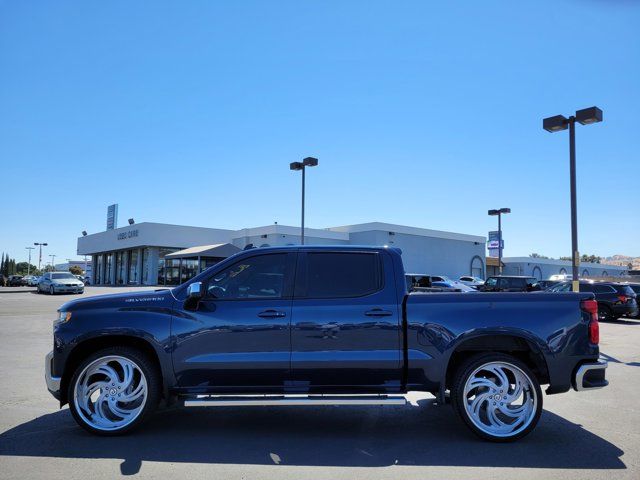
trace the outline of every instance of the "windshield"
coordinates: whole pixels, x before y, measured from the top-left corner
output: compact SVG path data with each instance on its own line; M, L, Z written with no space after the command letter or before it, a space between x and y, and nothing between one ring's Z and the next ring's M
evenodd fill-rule
M71 273L52 273L51 279L76 279Z

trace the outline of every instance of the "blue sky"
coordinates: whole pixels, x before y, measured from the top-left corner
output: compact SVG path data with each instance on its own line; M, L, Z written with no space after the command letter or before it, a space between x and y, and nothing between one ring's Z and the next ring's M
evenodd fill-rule
M120 225L128 219L227 228L299 223L299 175L288 170L288 163L309 155L319 157L320 165L307 173L307 225L316 228L372 221L380 221L481 235L495 228L495 219L485 215L488 208L511 207L513 213L504 219L505 255L570 255L568 133L550 134L541 129L541 118L595 105L604 110L605 122L577 129L579 226L580 251L584 253L640 255L639 175L640 4L630 1L558 0L531 2L492 1L428 2L317 1L267 2L130 2L0 1L0 249L24 261L27 246L38 240L51 244L44 253L74 258L78 233L104 231L107 204L120 204Z

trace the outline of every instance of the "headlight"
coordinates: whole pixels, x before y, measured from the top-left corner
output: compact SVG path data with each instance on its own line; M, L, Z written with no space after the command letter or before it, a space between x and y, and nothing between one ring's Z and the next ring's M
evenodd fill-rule
M56 326L67 322L71 319L72 313L70 312L60 311L58 317L54 322L54 326Z

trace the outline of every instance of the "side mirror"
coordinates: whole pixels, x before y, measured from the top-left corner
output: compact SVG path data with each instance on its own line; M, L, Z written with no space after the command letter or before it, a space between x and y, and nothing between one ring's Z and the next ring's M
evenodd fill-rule
M200 299L203 297L203 289L202 282L194 282L189 285L187 291L187 297L184 303L184 308L187 310L197 310Z
M190 284L188 288L187 293L188 298L197 299L198 299L202 298L203 294L202 289L202 282L195 282L191 284Z

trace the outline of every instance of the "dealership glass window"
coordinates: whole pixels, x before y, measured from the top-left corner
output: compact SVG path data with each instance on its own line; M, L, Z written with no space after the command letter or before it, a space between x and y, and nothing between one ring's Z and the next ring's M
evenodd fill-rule
M103 279L103 283L106 284L110 284L112 283L111 272L111 268L113 261L113 253L109 253L105 254L105 267Z
M149 282L148 261L149 263L149 248L144 248L142 251L142 284L148 284Z
M484 265L482 260L479 256L475 256L472 260L471 265L471 275L480 278L484 278Z
M159 248L158 259L158 285L178 285L179 281L179 261L174 265L174 260L166 260L165 256L178 250L179 249L163 248Z
M128 251L129 268L128 277L128 284L139 284L140 278L139 280L138 263L138 249Z
M180 269L181 274L180 275L180 284L192 278L197 275L198 271L198 259L182 259Z
M116 284L121 285L125 283L126 269L126 252L120 251L116 253Z
M165 285L180 285L180 259L165 259Z
M224 258L211 257L207 257L205 258L201 258L200 263L200 270L201 272L214 265L215 265L220 262Z
M95 279L91 281L99 284L102 280L103 272L103 260L104 256L101 254L95 256L95 263L94 261L95 267Z

